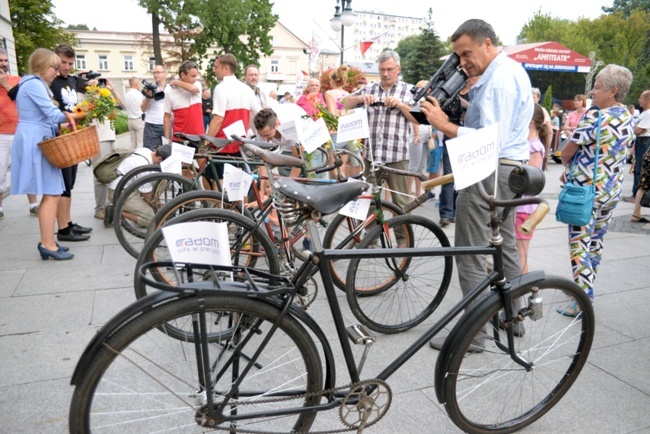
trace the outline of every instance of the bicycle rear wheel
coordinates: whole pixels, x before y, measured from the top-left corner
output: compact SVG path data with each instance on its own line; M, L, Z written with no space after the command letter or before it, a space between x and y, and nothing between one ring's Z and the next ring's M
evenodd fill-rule
M526 302L534 287L538 288L543 301L543 317L535 322L527 317L519 324L525 326L525 336L515 338L515 353L534 365L530 371L513 361L509 354L495 345L498 339L507 347L506 332L499 327L499 314L503 306L502 299L494 297L490 304L469 314L458 330L457 337L449 346L453 349L447 362L438 359L436 370L445 369L444 382L445 407L452 421L465 432L482 432L505 433L517 431L532 423L551 409L571 387L586 362L593 341L595 320L591 302L582 289L568 279L548 275L543 281L513 290L513 297L522 297ZM575 318L561 315L557 311L574 302L582 312ZM479 342L485 337L485 350L479 354L469 355L468 350L470 344Z
M433 313L444 297L450 282L453 268L452 256L437 257L414 257L382 258L364 257L351 260L346 279L346 292L348 302L353 313L357 319L372 330L382 333L396 333L405 331L419 324ZM400 241L405 247L418 248L449 247L449 242L444 232L435 223L421 216L405 215L390 219L383 225L377 226L364 237L357 249L396 248L398 244L396 232L403 234L407 238Z
M215 423L214 428L234 432L241 430L287 432L308 432L317 411L278 416L267 416L231 421L212 419L209 415L205 390L200 379L200 349L195 344L172 339L159 331L159 325L186 317L190 322L199 316L197 297L174 300L152 308L115 331L96 353L74 390L69 418L70 433L179 432L186 433L214 431L199 424L203 419ZM227 395L233 393L221 412L224 417L241 417L258 412L267 414L272 411L318 405L323 384L321 361L314 342L301 324L289 315L283 317L274 333L269 336L269 332L279 313L279 309L261 301L241 298L205 296L205 312L228 319L224 324L207 325L213 328L221 326L233 329L224 339L209 343L207 351L209 378L213 385L215 406L223 404ZM249 358L261 350L253 365L249 367ZM266 338L271 339L265 344L261 342Z
M364 224L364 222L339 214L332 219L323 239L323 247L326 249L353 249L357 247L367 232L376 227L379 222L377 219L366 229L361 230L361 232L354 236L350 236L359 226ZM346 290L345 278L348 270L350 261L345 259L334 261L328 261L327 266L331 272L334 285L343 291ZM382 211L386 220L403 214L401 208L389 201L381 201L381 205ZM370 212L374 211L376 207L372 206Z

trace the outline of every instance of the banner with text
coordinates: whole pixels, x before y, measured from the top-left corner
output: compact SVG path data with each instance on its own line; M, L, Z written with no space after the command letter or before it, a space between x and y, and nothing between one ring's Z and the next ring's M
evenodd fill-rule
M320 117L318 120L310 123L308 122L305 129L298 128L297 132L305 152L312 153L315 149L331 140L329 132L324 120Z
M361 198L348 202L338 213L352 218L360 220L365 220L368 214L369 209L372 201L370 198ZM355 179L348 179L347 183L348 182L362 182Z
M481 181L486 178L494 172L498 163L498 157L500 146L499 124L497 123L447 141L446 145L450 160L454 177L455 189L460 190Z
M355 110L350 114L342 116L339 119L337 135L337 143L342 143L353 140L365 138L369 138L369 131L367 109L360 108Z
M248 193L253 179L251 175L236 167L227 163L224 166L224 170L223 185L228 195L229 200L234 201L242 200Z
M192 147L184 145L174 142L172 144L172 152L171 156L178 157L182 163L190 164L193 162L196 149Z
M187 222L169 226L165 226L162 230L172 261L178 264L197 264L231 266L231 259L227 223L203 222Z
M182 174L182 164L180 158L176 155L172 155L160 163L161 171L167 173Z
M233 134L242 138L246 137L247 133L244 124L242 120L239 120L228 126L223 128L223 131L227 139L232 139Z

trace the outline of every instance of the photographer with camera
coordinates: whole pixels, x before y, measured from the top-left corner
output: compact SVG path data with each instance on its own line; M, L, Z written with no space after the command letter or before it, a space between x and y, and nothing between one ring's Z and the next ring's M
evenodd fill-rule
M344 107L349 110L360 104L370 105L379 101L383 104L375 106L368 106L368 114L370 134L370 148L365 150L366 177L369 173L370 163L380 163L392 168L408 171L409 159L409 136L412 129L411 122L418 124L410 112L413 101L413 95L410 91L411 85L399 80L399 75L401 70L399 53L388 50L382 53L378 59L380 79L380 83L372 83L363 87L347 97L343 101ZM392 202L401 207L405 206L409 202L406 176L388 174L388 183L391 189Z
M143 79L143 85L142 94L146 97L142 103L141 108L145 115L145 123L143 135L143 146L153 150L162 145L162 138L165 134L164 127L164 104L165 94L169 89L167 82L167 70L161 65L155 65L153 70L154 80L153 84Z
M429 97L419 105L428 122L448 137L453 138L496 123L501 123L501 143L499 157L497 197L502 200L510 200L515 196L508 186L509 175L515 167L526 165L530 154L528 142L529 126L534 110L530 80L522 66L497 49L497 36L491 25L480 19L471 19L462 24L451 37L453 49L460 59L460 65L469 77L481 76L469 92L470 100L464 119L464 126L458 126L449 120L436 99ZM455 246L487 245L491 230L486 224L490 219L489 212L475 185L459 191L456 204L457 210L455 232ZM501 233L503 240L504 266L506 279L511 280L521 275L521 271L515 236L515 212L509 212L502 215ZM464 296L487 275L486 256L457 256L456 260L458 269L464 271L458 275L460 286ZM475 352L482 352L485 346L485 334L480 334L475 339L469 350ZM494 192L495 174L481 181L487 192ZM446 337L434 337L429 344L435 349L440 350ZM516 337L524 336L525 330L521 324L515 322L513 329Z

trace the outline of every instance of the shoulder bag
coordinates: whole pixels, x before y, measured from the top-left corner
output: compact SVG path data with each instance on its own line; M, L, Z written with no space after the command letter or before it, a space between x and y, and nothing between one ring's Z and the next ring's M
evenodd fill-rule
M575 154L570 167L567 181L561 191L556 211L556 221L576 226L584 226L588 224L591 219L596 192L596 183L598 168L598 164L600 145L601 114L599 110L598 114L597 135L596 149L594 163L593 183L589 185L578 185L572 177L573 166L576 162L578 152Z

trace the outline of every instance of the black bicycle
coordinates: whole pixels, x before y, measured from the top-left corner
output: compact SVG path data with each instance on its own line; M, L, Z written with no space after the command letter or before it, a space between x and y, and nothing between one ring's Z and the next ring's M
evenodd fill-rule
M323 250L313 223L309 221L314 251L292 280L243 267L223 267L167 263L167 267L185 267L214 275L210 280L186 281L189 272L174 286L151 279L148 270L161 264L145 264L139 273L148 285L161 289L133 303L104 325L85 350L72 377L74 389L69 420L70 433L167 431L196 432L219 430L235 432L309 433L319 411L338 411L341 424L335 430L361 430L379 421L389 408L393 396L387 380L456 317L462 314L439 353L434 374L436 394L455 424L465 432L512 432L527 426L549 411L572 386L588 358L594 334L594 312L586 293L571 280L534 271L509 282L504 278L498 207L512 207L539 202L539 208L524 225L525 230L534 227L549 210L542 198L498 200L479 190L491 212L492 237L487 247L381 248L346 250ZM373 372L362 377L362 371L375 338L359 325L346 327L338 297L326 261L340 259L415 259L443 260L450 255L492 255L494 266L481 283L427 329L415 334L413 341L395 360L373 359ZM274 184L278 192L274 196L286 224L293 225L340 207L360 194L366 185L303 186L283 177ZM293 302L298 290L316 267L320 270L331 314L330 321L317 321ZM338 359L321 324L333 324L342 355ZM175 322L189 325L185 337L169 336L165 325ZM573 302L580 313L575 317L562 316L555 311ZM357 361L351 344L361 345L363 353ZM345 364L345 373L336 372L340 362ZM381 297L385 291L368 297Z

